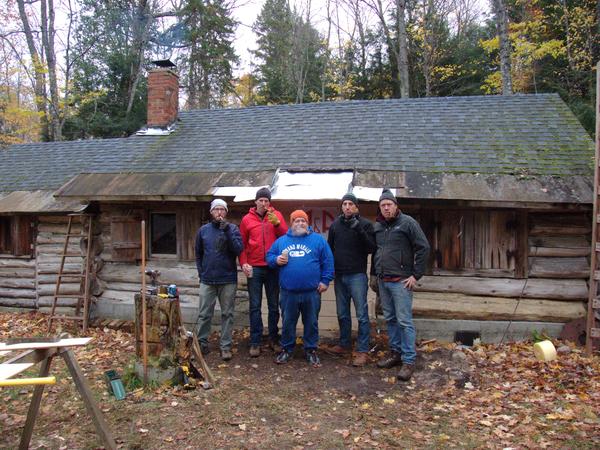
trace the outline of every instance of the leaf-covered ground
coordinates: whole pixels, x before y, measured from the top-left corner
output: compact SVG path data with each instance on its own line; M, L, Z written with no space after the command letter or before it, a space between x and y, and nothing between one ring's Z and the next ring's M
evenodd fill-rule
M380 370L373 364L378 355L374 351L372 363L363 368L353 368L347 360L321 354L323 366L319 368L309 367L298 349L294 360L285 366L275 366L271 352L265 349L259 358L249 358L247 332L237 332L234 359L224 364L215 350L206 358L218 379L218 386L211 390L160 387L130 392L125 400L117 401L107 393L103 373L111 368L122 371L134 358L134 339L130 333L93 327L88 335L94 338L91 344L75 352L120 448L145 449L262 448L522 448L600 448L600 357L586 358L581 349L555 342L560 351L558 360L548 363L535 361L531 343L490 345L468 348L432 343L420 347L417 373L409 383L395 382L396 369ZM50 373L58 378L57 384L46 388L31 445L32 449L69 449L102 447L62 360L55 360ZM33 388L0 388L0 448L17 448ZM45 335L46 317L42 315L0 313L0 340L9 337ZM373 336L379 349L385 348L385 336Z

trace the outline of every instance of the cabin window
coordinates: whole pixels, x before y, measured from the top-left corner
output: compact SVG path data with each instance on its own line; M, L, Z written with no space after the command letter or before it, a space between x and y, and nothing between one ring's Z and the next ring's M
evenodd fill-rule
M436 211L433 235L433 274L442 274L446 272L452 274L514 276L516 261L516 219L514 211L498 210L456 210L452 211Z
M151 213L150 218L150 248L153 255L159 254L164 255L177 255L177 238L176 213Z
M0 219L0 254L12 254L12 248L11 241L12 243L11 234L11 230L12 226L11 217L1 216Z
M33 256L34 231L34 223L31 216L0 216L0 254L6 254L16 256Z

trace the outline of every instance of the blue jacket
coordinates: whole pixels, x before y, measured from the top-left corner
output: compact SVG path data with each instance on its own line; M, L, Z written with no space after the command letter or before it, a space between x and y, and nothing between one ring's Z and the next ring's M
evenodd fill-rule
M243 245L241 235L239 229L236 225L229 223L225 230L221 230L217 223L210 222L199 228L196 237L195 248L196 264L200 281L205 284L220 284L237 283L237 270L236 257L239 256L243 249Z
M270 267L279 267L279 274L280 285L282 289L293 291L303 291L316 290L320 282L326 285L334 278L334 262L332 253L325 239L321 235L314 233L310 227L309 234L302 236L293 236L291 229L284 235L276 240L267 253L267 262ZM285 248L288 252L288 263L283 266L278 266L276 260Z

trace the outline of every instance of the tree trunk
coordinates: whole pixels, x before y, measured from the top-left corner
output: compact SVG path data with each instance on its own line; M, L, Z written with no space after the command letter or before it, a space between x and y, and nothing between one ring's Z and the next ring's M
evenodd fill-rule
M152 18L150 11L150 3L146 0L141 0L136 8L133 30L134 36L131 52L132 62L131 60L130 76L127 94L128 98L127 103L126 115L128 116L131 112L135 96L141 73L141 68L144 52L148 39L148 32Z
M400 94L401 98L408 98L410 90L408 58L408 50L406 26L405 20L406 0L396 0L397 12L397 18L398 56L397 61L400 86Z
M508 17L505 0L492 0L492 6L494 13L496 22L497 32L499 38L500 66L502 78L502 95L512 95L511 60L511 49L509 36Z
M19 13L23 26L24 32L34 71L34 89L36 108L41 115L40 119L41 123L41 132L42 140L47 141L49 140L48 120L46 104L46 90L43 63L34 41L33 34L25 8L25 0L17 0Z
M58 90L56 70L56 57L54 47L54 37L55 33L54 26L54 22L55 14L53 0L41 0L40 6L41 10L41 26L43 47L45 51L48 73L50 95L49 114L50 129L49 132L51 140L56 141L62 140L62 134L60 116L60 110Z

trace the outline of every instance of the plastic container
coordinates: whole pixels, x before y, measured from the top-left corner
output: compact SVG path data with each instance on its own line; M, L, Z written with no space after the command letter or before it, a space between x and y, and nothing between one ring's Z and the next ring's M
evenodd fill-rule
M557 353L555 347L552 342L548 340L546 340L535 343L533 347L534 354L538 360L544 361L546 362L551 361L557 358Z

